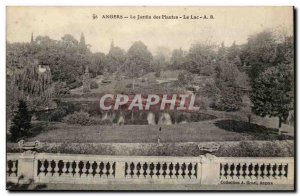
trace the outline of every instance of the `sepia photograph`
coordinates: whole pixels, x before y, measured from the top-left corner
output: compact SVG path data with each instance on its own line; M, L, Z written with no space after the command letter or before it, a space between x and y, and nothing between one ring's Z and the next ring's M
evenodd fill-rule
M295 191L295 112L295 80L294 6L212 7L190 6L153 7L149 6L124 7L112 6L6 6L6 133L6 190L11 191L51 191L55 190L74 191L176 191Z

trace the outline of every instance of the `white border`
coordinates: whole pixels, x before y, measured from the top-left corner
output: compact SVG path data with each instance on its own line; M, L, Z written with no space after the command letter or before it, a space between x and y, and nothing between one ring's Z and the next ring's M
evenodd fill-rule
M0 57L1 61L0 68L0 91L2 95L0 97L1 101L0 102L0 124L2 133L1 134L1 146L0 150L2 158L0 162L0 178L1 186L0 184L1 195L7 195L10 193L5 190L5 174L6 176L5 167L5 143L6 145L5 136L5 127L6 121L5 116L5 107L6 103L5 96L5 45L6 42L5 35L6 30L5 29L6 24L5 20L6 6L20 6L24 5L29 6L88 6L115 6L119 5L124 6L294 6L299 9L300 5L299 0L287 0L283 1L267 0L233 0L229 1L221 0L208 0L204 1L190 0L183 0L185 1L175 0L166 1L158 0L139 0L141 1L129 0L124 1L118 0L107 0L103 1L91 0L53 0L49 1L37 0L1 0L0 3L0 50ZM74 194L72 193L60 193L56 192L55 194L59 195L66 194ZM300 89L299 84L297 81L297 93ZM164 193L152 193L158 196ZM296 26L299 26L299 20L296 20L297 23ZM297 70L297 74L299 77L299 67ZM297 122L299 122L299 115L297 115ZM212 193L200 193L201 194L207 194L212 195ZM299 58L299 49L296 54ZM101 193L101 195L108 195L107 193ZM298 97L297 102L299 106L299 95ZM297 143L299 143L299 137L297 137ZM299 158L299 149L297 155ZM299 37L298 31L296 36ZM257 195L264 194L266 193L260 193ZM214 195L220 193L213 193ZM109 195L113 195L111 192ZM113 194L119 194L118 192ZM167 194L173 194L172 192ZM43 193L38 193L39 195ZM299 167L296 168L299 170ZM299 109L297 106L297 110ZM299 132L297 135L299 136Z

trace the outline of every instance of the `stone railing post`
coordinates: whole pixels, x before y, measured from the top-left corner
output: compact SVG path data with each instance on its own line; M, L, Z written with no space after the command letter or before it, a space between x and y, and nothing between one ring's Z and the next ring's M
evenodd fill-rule
M116 161L115 172L115 178L118 179L124 179L125 177L125 162L123 161Z
M22 184L29 184L33 182L34 178L34 166L35 156L35 152L29 151L24 151L19 158L18 169L19 174L18 175L20 178L19 183Z
M289 164L288 162L288 174L287 179L293 181L294 181L295 169L294 162L290 162Z
M220 180L219 181L220 168L218 160L217 162L217 157L214 157L216 156L209 154L205 154L207 155L201 155L200 157L201 169L200 184L208 184L210 185L215 184L219 184Z

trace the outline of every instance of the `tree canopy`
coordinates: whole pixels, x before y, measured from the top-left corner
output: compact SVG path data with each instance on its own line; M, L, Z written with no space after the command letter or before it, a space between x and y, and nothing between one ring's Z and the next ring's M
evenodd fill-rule
M292 72L287 65L283 64L279 64L278 66L269 67L263 72L259 76L253 83L253 89L250 97L253 104L252 110L258 115L263 117L267 116L274 117L279 117L279 129L281 126L281 122L286 119L290 110L293 109L293 89L292 80L293 82Z

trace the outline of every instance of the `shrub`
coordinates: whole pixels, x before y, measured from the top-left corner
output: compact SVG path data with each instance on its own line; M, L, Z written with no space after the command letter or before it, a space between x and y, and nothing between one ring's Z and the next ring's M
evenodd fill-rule
M76 112L72 114L66 116L63 120L63 122L70 124L78 124L83 126L96 125L110 125L113 123L110 120L106 119L107 120L102 120L99 118L91 117L88 112L79 111L81 112Z
M74 89L79 87L82 86L83 82L82 84L82 81L76 81L70 84L68 84L69 89Z
M80 105L75 105L74 103L70 102L62 102L58 100L57 101L57 108L53 110L44 112L41 112L35 113L37 120L44 121L55 121L59 122L63 121L63 118L69 114L71 114L75 112L76 111L80 111Z
M75 112L72 114L68 115L65 117L64 117L63 121L69 124L73 124L86 125L90 125L90 120L91 122L90 115L88 113L80 111L81 112Z
M90 86L91 89L97 89L99 86L97 82L93 81L91 81Z
M52 112L51 113L49 116L49 121L61 121L67 114L67 112L65 108L58 108L58 109Z
M200 105L200 109L206 110L207 109L208 109L211 103L210 99L207 97L203 97L205 96L201 97Z
M128 84L124 87L129 88L133 88L133 84L131 83ZM141 87L138 83L135 82L134 87L136 88Z
M100 122L102 126L103 125L112 125L112 121L108 119L105 119Z
M182 72L178 74L178 82L179 84L185 86L183 85L187 85L191 82L192 76L190 72L184 71L186 72Z
M238 89L231 87L226 87L224 85L222 91L221 89L220 98L219 96L213 106L215 109L223 111L236 111L240 109L242 105L242 102L241 93Z
M270 142L261 143L253 141L241 141L238 145L234 146L221 147L215 154L216 156L220 157L224 157L228 156L233 157L289 157L294 156L293 145L291 144L287 144L285 141L284 143Z

